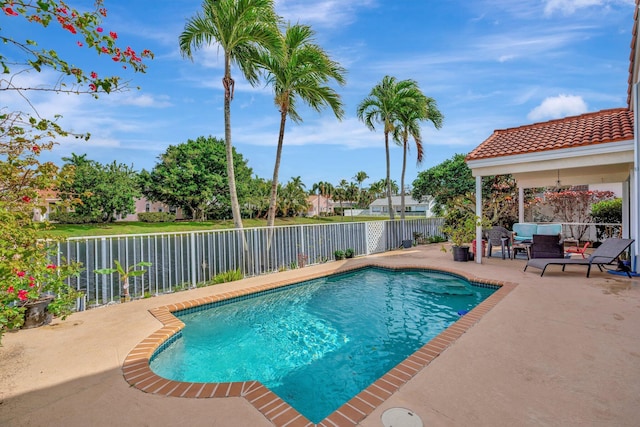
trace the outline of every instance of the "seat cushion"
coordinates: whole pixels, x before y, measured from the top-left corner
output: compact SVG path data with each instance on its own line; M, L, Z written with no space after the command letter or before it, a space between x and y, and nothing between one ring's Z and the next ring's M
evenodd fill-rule
M562 225L560 224L541 224L537 226L537 232L534 234L547 235L560 235L562 232Z
M514 240L519 241L527 240L531 240L534 234L538 234L537 231L538 225L529 223L514 223L513 226L513 232L517 234L514 236Z

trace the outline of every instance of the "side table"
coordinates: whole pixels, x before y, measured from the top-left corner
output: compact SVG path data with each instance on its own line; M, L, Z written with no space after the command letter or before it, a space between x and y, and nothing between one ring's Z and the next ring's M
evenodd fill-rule
M515 259L518 252L523 252L526 254L528 261L531 257L531 248L532 242L524 241L522 241L512 246L512 259Z

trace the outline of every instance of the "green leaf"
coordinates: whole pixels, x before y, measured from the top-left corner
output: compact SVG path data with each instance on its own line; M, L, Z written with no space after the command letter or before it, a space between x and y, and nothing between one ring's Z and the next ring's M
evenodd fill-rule
M41 0L38 0L37 3L38 7L44 11L45 12L47 12L49 9L49 3L46 2Z

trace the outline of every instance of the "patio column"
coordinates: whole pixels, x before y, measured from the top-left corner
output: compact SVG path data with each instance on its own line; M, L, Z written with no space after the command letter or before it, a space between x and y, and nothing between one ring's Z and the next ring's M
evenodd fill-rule
M482 176L476 176L476 215L478 218L482 218ZM476 263L481 264L482 260L482 226L477 224L476 229L476 254L475 259Z
M630 223L629 236L635 240L631 247L631 267L633 272L638 272L640 252L640 234L639 230L640 214L640 197L637 195L640 190L640 177L639 173L640 161L640 124L637 122L640 120L639 113L640 102L639 97L640 96L639 89L640 87L637 82L634 85L633 97L634 113L634 166L630 172L629 190L631 207L630 212Z
M518 222L520 223L524 223L524 188L520 186L518 186Z

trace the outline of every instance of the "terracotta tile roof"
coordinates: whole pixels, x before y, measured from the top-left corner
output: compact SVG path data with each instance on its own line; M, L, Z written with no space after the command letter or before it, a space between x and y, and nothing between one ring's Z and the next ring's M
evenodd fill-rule
M626 108L617 108L591 113L501 130L497 130L481 144L467 155L466 160L475 160L521 154L592 145L633 139L633 112Z

